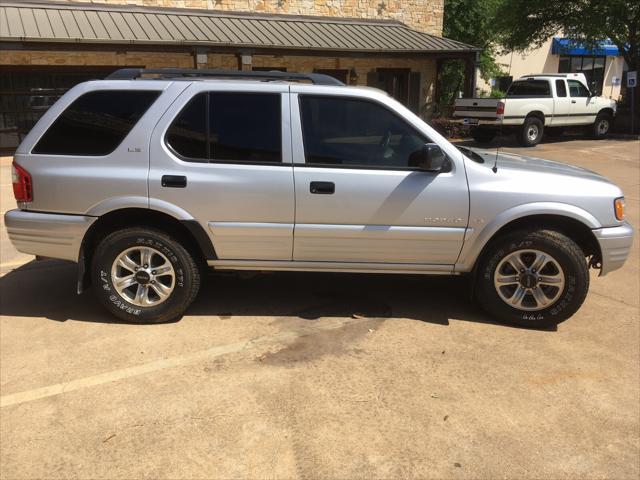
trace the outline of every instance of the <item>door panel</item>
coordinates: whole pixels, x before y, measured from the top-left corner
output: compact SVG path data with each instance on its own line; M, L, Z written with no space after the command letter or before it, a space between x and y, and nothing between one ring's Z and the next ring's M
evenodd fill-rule
M463 175L451 173L434 174L429 172L303 167L295 166L296 197L296 222L294 238L294 260L444 264L454 264L463 242L468 212L468 194ZM330 195L317 195L310 192L310 182L328 181L335 183L335 193Z
M230 85L192 84L176 102L177 105L160 120L154 132L151 144L151 161L149 176L149 194L152 202L166 202L187 212L197 220L210 235L218 258L225 260L291 260L293 244L294 200L293 170L291 164L288 87L284 85L247 85L242 87L244 93L274 93L281 97L281 118L282 162L271 162L274 152L264 149L250 151L251 135L257 130L251 127L249 117L244 136L229 131L231 122L209 122L224 124L222 131L213 135L210 144L211 155L233 157L233 160L190 161L180 156L163 139L174 118L198 93L211 91L237 94L237 86L233 93ZM167 175L186 176L186 188L162 187L162 177ZM242 122L243 109L239 107L234 112L234 122ZM198 132L183 136L199 142ZM271 160L265 163L260 162L260 154ZM214 110L212 114L223 114L224 109Z
M304 86L295 86L291 101L296 209L293 259L299 261L411 264L453 266L461 249L468 221L469 203L468 190L464 168L448 145L443 145L449 156L448 165L443 172L428 172L414 167L416 159L429 141L425 124L408 122L415 117L398 102L371 91L371 98L350 97L345 89L343 95L316 94L317 90L306 91ZM320 191L317 186L328 186Z
M587 125L595 122L597 112L596 109L595 97L589 96L589 91L581 82L574 80L567 80L571 98L571 105L570 114L571 124L578 125Z
M571 105L571 99L564 79L556 79L554 86L556 94L554 101L554 113L550 124L551 126L562 125L567 125L571 123L570 115Z

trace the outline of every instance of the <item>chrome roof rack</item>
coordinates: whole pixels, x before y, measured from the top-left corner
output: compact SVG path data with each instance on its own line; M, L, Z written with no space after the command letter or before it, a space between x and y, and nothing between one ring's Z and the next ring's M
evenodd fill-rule
M155 69L133 68L125 68L115 71L105 78L108 80L131 80L138 79L146 75L151 75L155 78L170 79L224 78L229 79L250 79L268 81L282 80L289 81L307 81L317 85L321 85L344 86L344 83L328 75L313 73L295 73L276 71L245 71L197 69L161 68Z

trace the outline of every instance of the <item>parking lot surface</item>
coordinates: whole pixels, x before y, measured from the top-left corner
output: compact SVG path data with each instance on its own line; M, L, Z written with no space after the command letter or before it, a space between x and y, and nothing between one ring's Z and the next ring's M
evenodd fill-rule
M5 478L347 478L638 478L640 474L640 281L638 239L624 268L600 279L592 272L591 290L580 312L553 331L524 330L496 324L469 301L465 279L306 273L210 274L193 306L179 323L141 327L116 323L94 300L91 292L75 296L75 264L52 260L36 262L11 248L3 224L0 233L0 477ZM577 139L542 144L531 150L507 145L506 150L579 165L603 174L625 189L629 222L640 226L640 142L633 140L594 141ZM11 192L9 158L1 161L1 212L16 207Z

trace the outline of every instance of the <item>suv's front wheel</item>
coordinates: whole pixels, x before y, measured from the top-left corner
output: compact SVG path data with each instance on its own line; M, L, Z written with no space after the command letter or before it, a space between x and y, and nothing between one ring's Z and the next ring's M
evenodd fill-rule
M92 264L92 280L97 295L106 308L117 317L125 321L135 323L160 323L175 320L181 316L197 295L200 284L199 270L193 258L179 242L160 231L146 228L131 228L111 233L101 241L94 252Z
M579 308L585 299L589 285L588 268L584 254L578 245L569 238L559 232L548 230L518 231L499 238L491 243L479 266L477 291L479 300L486 311L502 322L534 328L546 328L556 325L572 316Z

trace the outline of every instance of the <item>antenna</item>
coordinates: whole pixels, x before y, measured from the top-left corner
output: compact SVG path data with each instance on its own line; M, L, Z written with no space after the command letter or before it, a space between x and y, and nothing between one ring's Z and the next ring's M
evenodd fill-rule
M498 144L496 148L496 153L492 170L495 173L497 173L498 169L497 165L500 145L500 139L502 135L502 129L504 118L504 114L506 101L506 97L503 99L499 99L496 114L501 113L502 117L499 123L498 136Z

